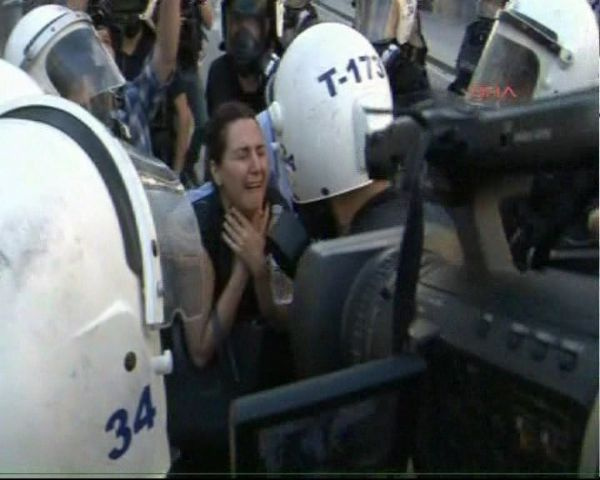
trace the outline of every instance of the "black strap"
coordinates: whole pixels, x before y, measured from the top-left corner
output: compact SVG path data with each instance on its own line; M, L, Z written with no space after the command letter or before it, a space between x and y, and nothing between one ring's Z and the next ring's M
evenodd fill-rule
M415 147L405 160L406 169L404 187L410 191L410 196L408 213L398 259L394 303L394 311L393 346L395 354L402 352L408 338L408 327L415 316L416 293L421 263L421 257L423 245L423 211L421 187L421 176L423 160L428 144L429 135L423 134L416 141Z
M428 48L427 47L427 43L424 36L422 32L421 18L419 13L418 10L416 14L417 30L420 42L422 42L424 50L427 52Z

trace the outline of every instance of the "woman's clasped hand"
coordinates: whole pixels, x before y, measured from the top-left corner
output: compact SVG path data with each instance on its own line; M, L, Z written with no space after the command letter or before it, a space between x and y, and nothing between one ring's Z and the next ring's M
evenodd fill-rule
M266 233L269 217L269 213L267 208L263 208L255 213L251 221L238 211L235 207L231 207L225 216L223 227L222 238L235 254L243 263L251 275L255 278L261 277L267 273L267 266L265 254L265 245Z

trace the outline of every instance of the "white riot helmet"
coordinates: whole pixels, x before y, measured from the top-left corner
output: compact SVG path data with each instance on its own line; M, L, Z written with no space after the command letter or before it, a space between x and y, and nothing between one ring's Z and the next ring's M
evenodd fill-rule
M387 42L385 41L395 40L401 45L409 41L415 25L417 13L417 0L356 0L355 23L355 28L369 39L372 43Z
M0 161L0 308L2 335L0 342L0 464L3 471L15 474L79 474L90 471L99 474L165 474L170 465L164 376L173 367L169 352L162 352L159 328L165 325L176 311L186 320L197 321L200 307L198 294L201 281L200 238L193 211L177 178L164 166L132 157L98 120L76 104L55 96L13 95L13 99L0 103L0 156L7 161ZM3 82L12 66L1 62L0 78ZM21 91L21 85L5 82L1 87Z
M58 5L46 5L34 9L22 18L13 29L6 46L4 56L6 60L28 72L38 83L46 93L62 96L82 105L103 121L109 119L113 106L109 99L115 89L123 85L125 81L113 59L96 34L89 16L82 12L77 12Z
M470 85L467 100L481 100L483 88L491 92L485 100L499 100L519 102L590 88L598 85L599 34L595 16L586 0L512 0L498 15L498 19L491 33Z
M41 95L42 91L32 78L23 71L17 68L4 60L0 59L0 104L13 100L27 96L32 96Z
M273 97L269 112L288 167L295 201L299 203L308 203L335 196L365 186L371 182L367 170L365 154L365 140L368 133L387 126L392 120L392 98L387 75L379 57L370 42L354 29L338 23L323 23L314 26L299 35L284 54L274 80ZM375 110L379 112L366 116L365 109Z

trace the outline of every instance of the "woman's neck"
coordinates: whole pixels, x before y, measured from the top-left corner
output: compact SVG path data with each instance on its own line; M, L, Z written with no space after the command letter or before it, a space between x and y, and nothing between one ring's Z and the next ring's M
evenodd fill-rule
M228 198L227 197L223 192L223 191L219 189L218 193L224 210L226 212L230 209L232 205Z
M225 212L229 212L230 208L235 207L225 194L221 191L219 191L219 194L222 205ZM248 220L252 221L255 216L259 210L257 209L249 211L236 207L238 211L244 215Z

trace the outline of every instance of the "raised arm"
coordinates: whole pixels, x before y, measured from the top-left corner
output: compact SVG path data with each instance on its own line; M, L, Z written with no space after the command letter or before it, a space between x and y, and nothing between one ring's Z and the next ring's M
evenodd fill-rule
M160 9L157 27L156 42L152 61L159 80L163 84L167 81L175 70L176 66L181 24L180 11L180 0L162 0L160 3Z

